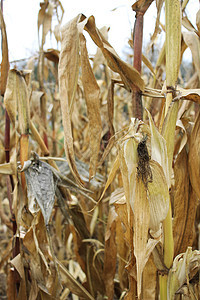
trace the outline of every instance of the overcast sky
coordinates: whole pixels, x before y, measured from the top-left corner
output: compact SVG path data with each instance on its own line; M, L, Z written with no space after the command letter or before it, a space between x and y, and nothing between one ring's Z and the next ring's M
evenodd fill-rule
M63 25L73 18L79 13L83 13L87 16L94 15L98 29L104 26L110 27L109 36L109 41L121 57L125 46L128 46L128 40L131 36L131 31L134 25L135 15L130 6L136 1L124 0L103 0L99 1L89 0L74 0L70 1L64 0L60 0L65 10L64 18L62 23ZM22 59L30 56L38 51L37 18L38 12L40 8L39 3L43 1L35 0L3 0L3 11L7 30L10 61ZM145 15L144 22L144 43L147 44L153 31L156 17L155 1L154 1ZM190 0L187 12L188 16L195 22L195 15L199 7L199 0ZM54 47L57 46L53 37L49 44L44 46L47 48ZM96 50L91 46L92 42L88 41L89 49L90 53Z

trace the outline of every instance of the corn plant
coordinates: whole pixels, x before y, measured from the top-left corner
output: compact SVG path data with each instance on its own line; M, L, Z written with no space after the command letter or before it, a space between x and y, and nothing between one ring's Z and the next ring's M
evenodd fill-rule
M2 39L1 92L0 167L1 200L0 205L0 250L0 296L4 299L62 299L126 299L152 300L157 299L200 299L199 280L200 261L199 238L199 205L200 192L199 185L200 161L199 157L200 123L199 105L200 101L199 76L200 63L199 50L200 27L199 22L200 12L196 12L196 28L188 19L185 10L189 1L172 0L156 1L157 18L149 49L156 47L156 38L162 29L165 36L164 45L160 47L155 67L142 51L143 35L143 22L145 15L153 1L140 0L131 5L136 17L130 44L133 58L132 65L120 58L109 42L107 27L97 28L94 16L85 17L82 13L61 27L64 11L61 1L47 0L41 2L38 17L39 54L30 58L23 69L10 69L9 58L9 42L7 38L2 6L0 13ZM188 81L181 77L181 69L183 54L188 47L191 51L194 65L193 73ZM57 16L57 24L53 31L57 42L61 44L61 49L45 49L45 42L51 29L52 18ZM86 32L98 48L93 58L88 54ZM160 24L161 9L165 9L165 24ZM183 25L187 32L181 32Z

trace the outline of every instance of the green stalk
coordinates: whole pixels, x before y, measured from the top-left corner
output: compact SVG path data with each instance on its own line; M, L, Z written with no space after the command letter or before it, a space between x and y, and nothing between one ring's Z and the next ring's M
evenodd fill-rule
M172 166L174 143L174 137L175 127L178 109L178 104L172 106L172 108L169 112L169 107L173 99L176 82L177 81L180 64L181 42L181 11L180 0L165 0L165 17L166 39L166 84L168 93L167 94L165 105L165 120L163 124L162 130L162 134L166 141L168 155L169 171L170 175L172 170ZM168 214L166 218L163 223L164 239L164 262L167 268L170 269L173 263L174 250L174 246L172 224L172 219L171 204L170 202ZM160 275L159 281L160 287L160 300L167 300L167 289L168 275Z

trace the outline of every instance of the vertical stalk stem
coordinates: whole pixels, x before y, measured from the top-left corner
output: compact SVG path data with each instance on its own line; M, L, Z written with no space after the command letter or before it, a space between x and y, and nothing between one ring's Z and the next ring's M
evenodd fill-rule
M144 13L142 12L136 12L136 18L134 28L133 38L134 54L133 67L140 73L141 73L142 55L142 50L143 30L143 17ZM132 88L132 104L133 116L140 119L141 121L143 118L143 114L142 97L141 92L138 87L134 86Z

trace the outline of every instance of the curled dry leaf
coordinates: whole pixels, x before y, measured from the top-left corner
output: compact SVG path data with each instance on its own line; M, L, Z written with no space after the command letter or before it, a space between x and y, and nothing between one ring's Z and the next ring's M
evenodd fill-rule
M200 104L200 89L184 89L180 87L177 88L178 94L175 98L174 101L179 100L177 99L190 100L192 101Z
M45 42L45 39L48 32L51 31L51 25L53 13L54 8L54 4L48 1L49 2L44 1L46 2L40 3L41 9L39 10L38 17L38 37L39 35L40 26L43 25L42 38L42 48Z
M189 283L189 282L200 269L200 251L195 250L193 252L191 247L188 247L186 252L178 255L174 260L172 267L169 272L167 286L167 292L168 298L169 300L173 300L176 292L182 287L184 283Z
M123 61L117 54L113 48L103 36L96 26L94 16L90 16L87 20L87 22L85 26L85 29L89 34L94 42L101 50L104 56L107 61L109 67L115 72L119 73L125 85L129 90L131 89L133 84L134 84L139 87L139 89L143 91L144 89L144 82L140 75L138 71L130 65Z
M55 49L48 49L48 50L44 52L44 56L49 60L57 64L58 64L59 60L59 57L60 51Z

